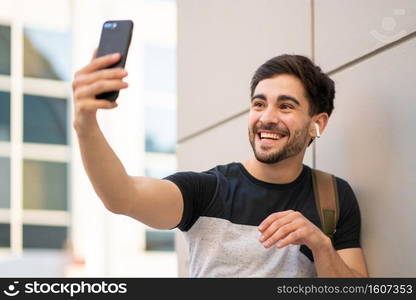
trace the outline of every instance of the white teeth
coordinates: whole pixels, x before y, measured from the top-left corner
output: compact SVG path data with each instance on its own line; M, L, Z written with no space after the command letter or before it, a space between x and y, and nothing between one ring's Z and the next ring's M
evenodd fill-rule
M277 140L278 140L283 136L281 136L277 134L262 132L260 134L261 139L262 138L271 138Z

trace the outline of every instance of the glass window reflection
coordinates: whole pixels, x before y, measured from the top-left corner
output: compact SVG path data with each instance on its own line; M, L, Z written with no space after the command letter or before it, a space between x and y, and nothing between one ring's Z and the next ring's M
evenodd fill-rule
M11 69L11 30L9 26L0 25L0 74L5 75L10 75Z
M0 209L9 208L10 208L10 159L5 157L0 157Z
M144 85L145 89L159 91L159 92L176 93L176 57L175 48L165 48L147 45L146 44L144 51Z
M146 251L174 251L174 232L168 231L162 231L146 230Z
M0 91L0 141L10 141L10 93Z
M146 138L145 143L145 148L146 152L175 153L176 149L176 115L175 110L171 109L165 109L149 107L145 107L145 134Z
M0 223L0 247L10 247L10 224L4 223Z
M146 168L145 171L145 176L148 177L156 178L161 179L170 175L174 173L174 171L166 169L147 168Z
M71 35L69 31L65 32L57 32L34 28L24 28L24 77L30 77L47 79L62 80L66 81L70 80L70 75L71 57L70 53L71 49Z
M67 163L49 162L44 161L24 160L23 179L23 205L24 209L34 209L57 210L67 210Z
M24 95L24 142L58 144L67 144L67 106L68 102L64 99L46 97L31 95Z
M28 225L23 225L23 248L33 248L56 249L63 249L65 246L65 242L67 238L67 228L58 226L50 226Z

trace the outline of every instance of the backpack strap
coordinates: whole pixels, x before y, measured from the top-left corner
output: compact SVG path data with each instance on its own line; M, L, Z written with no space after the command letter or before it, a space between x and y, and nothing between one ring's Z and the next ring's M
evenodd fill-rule
M312 168L312 174L313 186L316 204L322 227L322 231L329 237L333 240L333 236L336 230L336 226L338 221L339 215L339 203L338 194L335 176L331 174L318 170Z

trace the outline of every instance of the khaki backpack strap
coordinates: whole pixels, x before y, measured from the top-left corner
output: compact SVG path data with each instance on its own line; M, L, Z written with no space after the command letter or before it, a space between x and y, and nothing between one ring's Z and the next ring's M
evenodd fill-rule
M315 196L316 205L322 226L322 230L326 235L332 239L335 232L339 216L339 204L337 188L335 176L332 175L319 170L313 169L312 172L313 187Z

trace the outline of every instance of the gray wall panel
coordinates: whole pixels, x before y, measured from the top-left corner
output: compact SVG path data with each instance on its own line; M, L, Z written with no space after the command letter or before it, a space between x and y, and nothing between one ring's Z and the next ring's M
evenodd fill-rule
M236 114L246 109L249 96L249 82L257 67L271 57L284 53L310 54L310 0L304 0L287 1L281 0L235 0L231 1L215 0L204 1L198 0L178 0L178 135L179 139L187 136Z
M248 107L249 81L256 67L268 58L283 52L307 54L314 43L316 61L326 71L333 69L416 30L416 1L410 0L335 1L331 0L299 1L212 1L178 0L179 25L178 52L178 135L180 139L239 113ZM318 140L316 161L318 168L334 173L350 182L359 200L362 216L362 243L371 276L416 276L416 263L412 251L416 246L416 219L412 216L415 210L416 162L414 156L416 145L416 90L414 86L416 75L416 42L413 38L333 75L337 90L334 113L322 138ZM243 160L252 155L247 135L247 114L200 134L180 144L178 150L179 170L203 171L219 164ZM186 248L182 243L178 251L180 275L186 275ZM312 42L310 22L312 1L315 6L314 12L315 38ZM387 40L376 39L373 34L374 30L387 35ZM309 148L304 162L312 166L312 152Z
M333 76L336 82L337 92L335 111L326 133L320 140L317 149L317 167L333 172L349 181L355 191L361 207L363 225L362 234L362 241L368 263L371 276L416 276L416 260L413 253L416 246L416 220L413 215L416 210L416 161L415 157L416 149L416 91L415 87L416 69L416 40L412 39L343 71Z
M329 71L382 46L386 44L394 41L412 32L416 31L416 1L412 0L350 0L346 1L342 0L314 0L315 12L315 52L316 62L322 66L325 71Z

